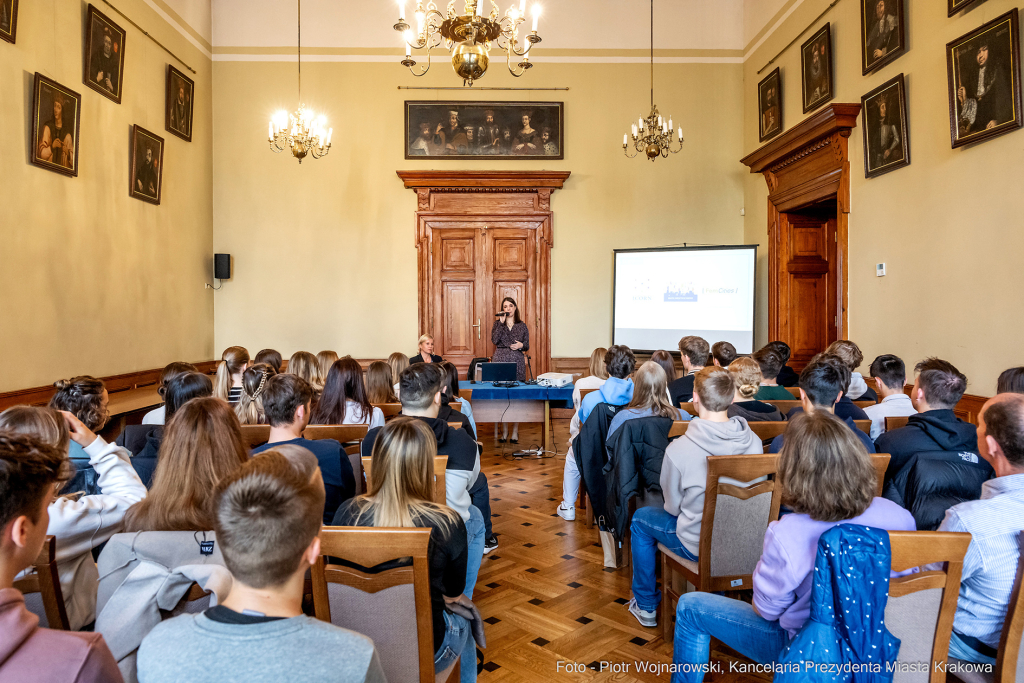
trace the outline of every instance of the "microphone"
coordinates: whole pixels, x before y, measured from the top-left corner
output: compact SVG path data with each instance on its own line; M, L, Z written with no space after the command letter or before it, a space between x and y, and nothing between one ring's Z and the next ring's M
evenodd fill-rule
M513 314L508 314L504 312L499 312L494 314L496 318L497 317L500 317L508 315L512 315Z

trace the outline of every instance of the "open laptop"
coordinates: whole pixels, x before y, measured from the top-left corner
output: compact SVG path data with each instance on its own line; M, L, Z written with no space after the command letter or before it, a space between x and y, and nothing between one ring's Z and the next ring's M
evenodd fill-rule
M517 377L517 363L500 363L490 362L490 363L481 363L482 381L486 382L503 381L516 381Z

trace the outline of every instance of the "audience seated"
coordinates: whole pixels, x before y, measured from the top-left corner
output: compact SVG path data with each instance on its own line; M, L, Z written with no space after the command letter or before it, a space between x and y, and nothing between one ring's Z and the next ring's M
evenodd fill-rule
M195 372L178 375L168 383L165 395L165 417L168 421L185 403L194 398L212 396L213 384L208 376ZM131 461L136 472L145 486L149 487L158 462L160 448L163 438L164 427L157 427L147 436L145 446ZM237 411L241 402L235 406Z
M949 362L936 358L927 358L915 367L916 378L911 397L912 403L918 414L910 416L905 427L881 434L876 441L878 452L889 453L891 457L886 474L887 481L896 475L914 454L921 452L940 451L962 451L977 452L977 431L975 426L961 420L954 415L953 409L966 391L967 378Z
M980 454L994 469L996 477L982 485L981 499L957 504L948 510L939 530L970 533L972 537L963 565L960 590L949 653L950 657L983 664L995 664L1000 639L1017 572L1020 556L1019 535L1024 529L1024 397L1013 393L1003 393L987 401L980 414L977 435Z
M210 507L213 494L219 482L235 472L248 458L237 418L229 405L214 396L191 399L175 412L165 428L158 460L149 493L144 500L132 506L124 516L124 531L199 531L213 529L213 522Z
M689 665L697 670L674 674L673 681L700 682L705 674L698 668L707 664L711 636L758 663L773 663L809 618L813 573L819 537L827 530L841 523L858 524L885 530L915 530L912 515L890 501L874 496L878 478L867 454L842 421L821 408L795 417L779 459L778 483L786 493L786 502L794 511L769 525L764 541L763 554L753 574L753 605L716 594L695 592L683 594L678 602L673 661L677 666Z
M851 381L847 394L851 401L860 400L866 400L877 401L876 392L869 388L860 373L855 370L863 363L863 354L859 348L854 342L847 340L838 340L829 345L824 353L836 356L846 364L851 374Z
M428 334L422 334L418 341L418 353L408 359L410 364L421 363L439 363L443 361L443 357L433 354L434 344L434 340L432 336Z
M677 378L674 359L668 351L662 350L656 350L649 359L659 364L665 372L667 384L674 382ZM671 405L671 394L666 388L666 394Z
M325 489L316 458L303 448L279 446L253 458L218 485L212 504L217 543L234 581L225 601L199 614L183 614L158 624L143 640L138 653L139 683L219 683L223 681L384 682L383 672L372 641L363 636L303 614L302 603L306 573L317 560L320 550L319 534L325 501Z
M768 346L766 346L754 353L752 357L759 366L762 376L759 388L753 399L761 401L776 400L792 400L794 395L786 388L779 385L777 379L783 365L782 357Z
M244 347L234 346L228 348L223 352L221 361L218 365L214 385L214 396L233 404L237 403L242 393L242 376L249 364L250 360L248 352Z
M791 368L787 364L791 356L791 349L787 343L780 341L771 341L764 348L774 352L781 358L781 366L777 378L778 385L785 387L796 387L800 376Z
M333 521L334 526L358 526L415 528L430 527L431 541L428 549L435 671L446 670L459 656L461 681L476 681L475 643L467 619L445 608L455 602L467 607L473 587L467 583L472 552L463 516L451 508L431 502L436 444L429 422L402 416L395 419L379 431L372 450L373 464L367 494L346 502L339 509Z
M272 375L278 374L270 365L255 363L245 370L242 380L242 393L238 401L235 405L235 412L241 425L257 425L266 423L265 412L263 406L263 394L266 383Z
M262 349L255 357L253 361L255 363L261 363L269 365L274 369L275 373L280 373L283 362L282 354L278 351L273 349Z
M320 372L320 376L323 378L325 383L330 369L335 362L339 360L339 356L335 351L325 350L320 352L316 355L317 363Z
M56 559L69 623L72 630L80 630L95 620L97 571L92 551L120 531L128 510L147 496L146 489L130 463L130 453L125 449L105 441L69 412L40 407L14 406L0 414L0 432L30 436L67 457L69 439L82 446L96 475L99 493L95 495L48 497L48 525L44 525L47 534L56 537ZM61 483L67 481L73 472L73 466L67 458L62 464Z
M605 356L608 350L603 347L598 347L591 353L589 368L589 374L575 381L572 398L574 407L578 412L582 399L581 390L595 390L600 388L608 378L608 374L605 365Z
M409 358L404 354L400 352L393 352L388 358L387 362L391 369L394 381L393 390L397 398L400 393L399 379L403 370L409 366Z
M356 483L350 460L343 452L340 442L332 439L309 440L302 437L303 432L310 421L314 391L308 382L297 375L288 373L273 376L267 381L263 395L264 409L268 423L271 427L268 443L252 449L253 456L281 444L301 446L312 452L319 462L326 492L324 523L329 523L341 502L355 495Z
M59 380L53 384L56 390L49 402L50 407L60 411L66 411L76 416L90 431L97 432L102 430L109 420L109 395L102 381L90 376L80 376L67 380ZM81 491L91 494L97 493L96 474L89 463L90 459L80 444L72 440L70 445L69 456L76 471L74 478L67 485L66 493Z
M1006 370L1001 373L997 381L997 393L1009 393L1024 394L1024 367L1015 367Z
M719 341L712 345L711 352L714 365L725 368L728 368L733 361L737 358L737 351L732 343L724 341Z
M824 353L815 355L811 362L822 360L841 366L840 370L844 378L845 383L841 388L840 396L834 407L834 414L841 418L849 418L853 420L865 420L869 419L863 409L853 403L847 394L851 374L847 363L837 356ZM797 414L803 411L803 407L792 407L785 417L790 420Z
M904 391L906 380L905 364L901 358L891 354L885 354L875 358L870 365L870 373L875 382L877 393L882 399L878 404L863 409L872 422L870 437L876 440L885 430L885 417L911 416L917 413L909 397Z
M728 417L741 417L748 421L781 421L785 419L780 410L771 404L760 401L755 398L761 387L762 376L760 367L754 359L749 357L741 357L729 364L728 369L733 376L736 387L736 392L732 404L728 409Z
M0 432L0 609L0 680L18 683L23 681L93 683L120 683L122 678L115 661L101 635L93 633L77 633L38 628L39 618L26 609L24 595L14 587L15 577L33 564L42 549L48 533L49 515L54 492L67 471L67 454L64 449L30 436Z
M478 432L473 414L472 407L469 401L461 398L460 393L459 380L457 367L453 363L444 360L438 365L445 371L444 382L444 395L442 405L454 406L454 412L450 409L448 415L448 421L463 421L464 429L467 423L471 435L475 439ZM444 414L439 411L439 417L445 419Z
M319 364L316 358L311 352L299 351L292 355L288 362L287 373L301 378L307 382L313 391L313 407L318 402L324 387L324 378L321 373Z
M184 362L173 362L164 367L161 373L158 385L158 395L166 401L166 386L171 380L180 375L189 372L199 372L193 364ZM142 420L142 425L164 425L166 421L165 414L165 406L161 406L152 410L145 414Z
M385 361L374 361L369 366L366 373L366 380L367 398L371 404L397 403L398 399L394 389L394 381L391 368Z
M838 406L849 379L849 371L846 365L833 356L818 354L804 369L800 375L800 388L802 408L794 408L787 417L791 420L803 412L823 411L834 414L848 426L870 454L875 452L875 445L868 436L855 425L853 416L839 414ZM779 453L784 445L785 433L773 439L769 449L769 453Z
M670 404L667 397L667 380L663 368L656 362L652 360L646 362L634 373L633 384L633 393L630 401L613 417L608 429L607 440L611 441L614 434L626 421L648 417L664 417L674 420L690 420L690 415L681 411Z
M736 391L734 374L724 368L711 366L701 369L695 377L695 390L693 401L699 414L691 421L685 434L668 445L662 467L660 482L664 500L664 507L643 507L636 510L630 527L633 570L632 598L628 605L629 610L644 627L657 626L656 611L662 595L656 586L657 544L661 543L687 559L696 561L697 557L707 475L707 455L763 454L762 444L742 417L729 417L727 412Z
M672 404L677 407L684 403L692 400L695 374L708 364L710 349L708 341L696 336L685 336L679 342L679 348L681 355L681 360L685 374L668 385Z
M384 417L381 410L372 406L367 397L361 367L358 362L348 356L334 362L327 373L323 393L314 410L309 424L321 425L368 424L371 428L384 426Z

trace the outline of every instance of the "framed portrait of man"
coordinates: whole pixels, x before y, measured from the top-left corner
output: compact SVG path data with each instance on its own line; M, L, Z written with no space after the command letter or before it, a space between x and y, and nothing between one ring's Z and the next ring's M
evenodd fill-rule
M834 98L832 60L832 50L830 28L830 23L826 23L823 27L811 36L801 47L801 60L803 112L808 113Z
M17 21L19 0L0 0L0 39L12 43L16 42Z
M31 160L33 164L52 171L74 177L78 175L79 163L79 138L81 107L81 95L37 72L34 79L32 121L32 145Z
M87 12L84 64L84 81L88 86L117 103L121 103L124 66L126 34L124 30L112 21L94 6L90 4Z
M862 96L862 119L863 129L865 174L866 178L872 178L910 164L910 150L906 95L904 75L901 73L872 91Z
M1018 11L1013 9L946 45L948 88L951 142L953 148L989 139L1022 127Z
M132 129L131 141L130 178L130 196L155 204L160 204L162 193L161 192L164 139L138 125L134 125Z
M759 141L763 142L773 137L782 131L783 127L782 110L782 89L780 67L776 68L758 84L759 120Z
M183 73L169 64L167 72L167 85L165 130L189 142L192 140L194 82Z
M429 158L466 159L494 156L559 159L564 159L564 107L562 102L471 102L405 101L405 159Z
M983 1L984 0L948 0L948 16L951 17L970 6Z
M904 0L861 0L861 14L862 28L861 33L863 74L867 74L891 62L906 51L903 4Z

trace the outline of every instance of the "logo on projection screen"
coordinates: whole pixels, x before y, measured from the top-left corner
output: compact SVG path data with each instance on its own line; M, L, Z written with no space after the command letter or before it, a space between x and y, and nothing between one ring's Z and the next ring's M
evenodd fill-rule
M698 295L695 293L693 284L689 283L686 287L682 287L674 289L670 288L666 289L663 300L666 302L698 302Z

